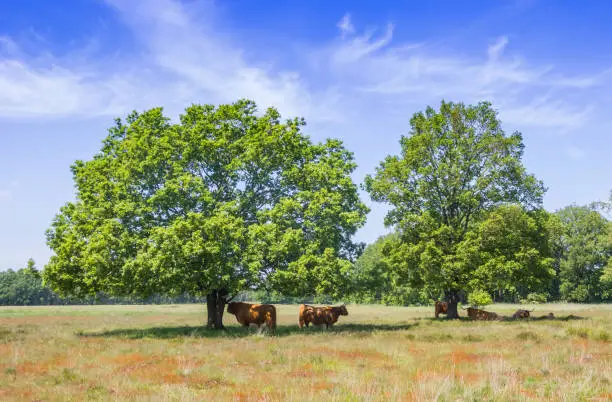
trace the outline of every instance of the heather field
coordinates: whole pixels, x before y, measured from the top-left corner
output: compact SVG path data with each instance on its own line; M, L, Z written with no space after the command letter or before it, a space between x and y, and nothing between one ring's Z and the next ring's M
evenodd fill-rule
M553 320L482 322L435 320L432 307L413 308L348 305L349 316L342 318L333 330L310 328L302 331L296 326L298 306L278 305L279 325L275 337L238 327L233 316L225 314L226 332L208 331L200 326L206 316L202 305L15 307L0 307L0 401L177 400L181 401L238 400L244 401L291 400L326 400L349 401L410 400L470 401L493 400L612 400L612 305L549 304L536 306L535 317L553 312L557 318ZM518 306L493 304L487 309L509 316Z

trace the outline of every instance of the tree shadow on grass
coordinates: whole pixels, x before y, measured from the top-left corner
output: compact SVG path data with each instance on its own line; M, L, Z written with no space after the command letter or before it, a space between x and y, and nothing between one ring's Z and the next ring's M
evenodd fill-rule
M498 319L482 320L472 319L468 317L461 316L457 319L452 319L445 317L436 318L434 317L418 317L413 319L418 323L419 321L436 322L506 322L518 322L541 321L565 321L582 320L586 318L571 314L566 316L556 316L552 317L544 316L532 316L528 318L514 318L511 316L498 315Z
M167 339L185 337L208 338L238 338L252 336L258 333L256 329L233 326L228 326L223 330L215 330L200 326L162 326L158 327L117 329L97 332L88 332L80 331L75 335L85 338L94 338L98 337L105 338L142 339L144 338ZM335 326L329 329L312 327L301 329L295 325L283 325L277 326L274 336L308 335L325 334L351 334L366 335L375 331L394 331L407 330L419 324L413 324L400 323L398 324L348 324ZM268 334L262 325L262 334Z
M511 317L508 319L511 321L527 321L525 320L534 321L564 321L581 320L585 319L584 317L576 316L572 314L571 314L567 316L557 316L550 318L547 316L532 316L527 319L514 319Z

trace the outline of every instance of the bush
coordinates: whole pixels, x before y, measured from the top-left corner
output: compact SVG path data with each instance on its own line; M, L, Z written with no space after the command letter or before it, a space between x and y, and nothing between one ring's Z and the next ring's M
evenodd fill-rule
M493 301L489 293L483 290L475 290L468 295L468 304L476 306L484 306L492 303Z
M547 298L546 294L540 293L529 293L526 298L521 300L521 303L526 304L542 304L547 302Z

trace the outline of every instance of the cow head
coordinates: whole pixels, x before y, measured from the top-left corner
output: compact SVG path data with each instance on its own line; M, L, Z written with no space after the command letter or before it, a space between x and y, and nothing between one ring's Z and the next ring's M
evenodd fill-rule
M236 302L229 302L227 306L227 312L231 314L236 314L237 312L238 303Z
M348 316L348 311L345 304L344 304L338 307L339 314L344 316Z

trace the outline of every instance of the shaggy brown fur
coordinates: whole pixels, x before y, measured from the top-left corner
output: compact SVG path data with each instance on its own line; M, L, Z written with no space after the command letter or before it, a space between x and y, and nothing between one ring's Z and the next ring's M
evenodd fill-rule
M345 305L337 306L332 306L316 307L304 304L301 303L299 313L299 327L302 328L305 324L307 328L311 322L314 325L320 325L325 324L327 329L328 328L337 322L340 315L348 316L348 311Z
M274 306L269 304L252 304L240 302L230 302L227 308L228 313L235 315L238 322L247 328L251 324L256 324L259 329L264 322L270 331L274 332L276 328L276 310Z
M435 303L435 317L438 318L439 314L447 314L448 312L448 304L447 302L437 301Z
M530 312L534 311L532 310L519 309L513 314L512 318L516 319L520 319L529 318L530 316Z
M477 320L484 320L488 321L492 320L496 320L500 319L500 318L497 313L491 312L487 312L487 311L469 307L468 309L467 307L468 316L470 319Z

